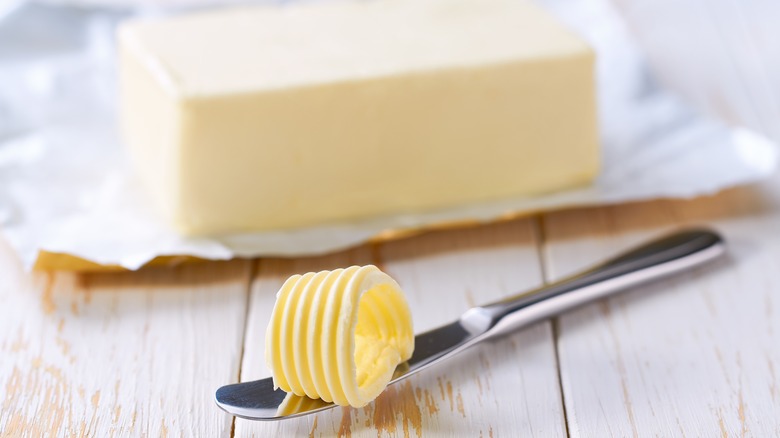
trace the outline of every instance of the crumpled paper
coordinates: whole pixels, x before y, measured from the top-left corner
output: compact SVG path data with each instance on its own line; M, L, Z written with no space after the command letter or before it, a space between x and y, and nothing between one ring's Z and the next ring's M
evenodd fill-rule
M115 264L133 270L160 255L189 255L209 259L226 259L238 256L284 255L289 256L323 253L361 243L389 230L406 230L464 221L489 221L526 212L666 197L686 198L715 192L728 187L760 180L775 171L778 159L776 146L755 133L702 116L656 82L619 16L605 0L544 0L540 3L592 43L598 55L599 112L603 146L603 170L594 185L544 196L518 198L422 213L405 214L340 224L292 230L231 235L212 238L181 238L157 217L128 167L117 131L115 104L114 27L121 19L144 12L9 1L0 8L0 229L29 269L41 250L68 254L101 264Z

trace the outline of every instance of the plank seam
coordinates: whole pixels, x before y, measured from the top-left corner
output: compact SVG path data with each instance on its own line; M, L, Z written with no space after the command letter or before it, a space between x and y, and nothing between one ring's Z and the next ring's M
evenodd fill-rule
M565 398L565 394L563 386L558 344L560 330L559 325L560 324L559 317L554 317L551 321L552 334L558 380L560 391L562 411L563 411L564 421L567 437L571 437L568 415Z
M567 437L571 437L569 426L569 422L562 379L561 365L559 354L559 348L558 344L559 338L559 317L552 317L550 321L552 333L557 378L559 386L559 392L564 420L565 432ZM537 248L539 264L543 282L547 284L551 283L547 267L547 261L545 254L544 247L546 243L546 238L544 217L542 214L534 216L533 227L537 243L536 248Z
M533 225L534 235L536 242L537 259L539 260L539 266L543 284L549 284L549 278L546 261L544 254L545 237L544 226L544 220L542 215L533 216Z
M245 302L244 327L243 334L241 338L241 347L238 359L237 376L236 381L240 383L243 364L248 329L249 327L249 315L251 307L252 287L255 276L259 271L260 259L252 259L250 264L247 281L245 289L246 293ZM238 417L233 416L231 424L230 438L235 438L236 418Z

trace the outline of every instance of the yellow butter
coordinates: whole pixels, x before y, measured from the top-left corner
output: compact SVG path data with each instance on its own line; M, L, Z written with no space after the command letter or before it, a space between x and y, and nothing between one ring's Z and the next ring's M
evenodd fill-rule
M297 395L357 407L363 406L378 396L388 384L397 366L410 358L414 349L414 335L409 307L399 286L394 280L373 265L291 276L284 284L278 294L266 335L266 361L273 374L275 386Z
M448 207L548 192L590 183L598 172L599 158L592 49L540 8L525 0L377 0L316 2L272 7L244 7L124 24L119 31L121 109L124 136L138 173L171 224L186 235L300 227Z

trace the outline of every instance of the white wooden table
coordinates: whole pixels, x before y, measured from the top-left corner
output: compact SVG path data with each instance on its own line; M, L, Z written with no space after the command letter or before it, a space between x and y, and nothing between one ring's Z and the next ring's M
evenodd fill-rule
M208 263L114 274L24 273L8 247L0 242L0 436L220 436L483 436L780 436L780 179L762 184L692 201L662 201L562 212L474 228L442 231L317 258ZM641 241L687 224L707 224L721 231L728 240L730 256L712 266L649 285L535 325L499 341L475 347L449 363L425 371L391 389L364 408L334 410L284 422L262 423L233 419L213 405L214 390L222 384L270 375L263 362L263 335L277 289L289 274L355 264L376 263L400 282L408 295L417 332L451 320L472 305L552 281Z

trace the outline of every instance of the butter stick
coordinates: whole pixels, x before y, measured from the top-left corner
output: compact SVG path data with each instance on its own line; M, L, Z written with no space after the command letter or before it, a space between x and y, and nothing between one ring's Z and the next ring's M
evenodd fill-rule
M291 228L456 206L470 203L549 192L590 183L598 171L599 160L593 71L594 55L586 44L537 7L521 0L379 0L326 2L306 5L234 8L158 20L128 22L119 29L121 108L124 137L139 175L167 219L181 233L195 235Z

